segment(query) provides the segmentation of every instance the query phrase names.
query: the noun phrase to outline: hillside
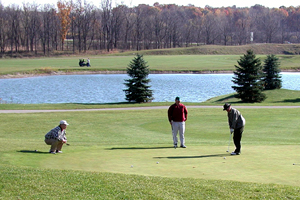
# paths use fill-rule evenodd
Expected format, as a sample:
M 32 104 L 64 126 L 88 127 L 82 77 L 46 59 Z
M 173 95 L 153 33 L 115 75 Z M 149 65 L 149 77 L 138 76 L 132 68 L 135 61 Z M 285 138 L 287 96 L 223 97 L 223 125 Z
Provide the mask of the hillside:
M 145 55 L 241 55 L 245 53 L 248 49 L 252 49 L 255 54 L 261 54 L 266 55 L 270 54 L 283 55 L 300 55 L 300 44 L 282 44 L 258 43 L 254 44 L 235 46 L 209 45 L 203 45 L 190 47 L 170 48 L 166 49 L 162 49 L 146 50 L 138 51 L 138 53 Z M 102 50 L 94 51 L 88 51 L 84 53 L 75 53 L 75 54 L 71 51 L 55 51 L 50 53 L 48 57 L 79 56 L 90 55 L 105 56 L 109 55 L 114 56 L 125 56 L 132 55 L 137 53 L 137 51 L 123 51 L 116 49 L 116 50 L 108 52 Z M 44 57 L 43 52 L 22 52 L 14 53 L 6 52 L 1 55 L 2 58 L 14 58 L 37 57 Z
M 181 48 L 162 49 L 154 50 L 147 50 L 139 51 L 140 54 L 147 55 L 203 55 L 241 55 L 245 53 L 248 49 L 252 49 L 255 54 L 261 54 L 266 55 L 270 54 L 295 55 L 300 55 L 300 44 L 248 44 L 250 45 L 232 46 L 209 45 L 202 45 L 193 47 Z M 132 55 L 133 51 L 126 52 L 113 54 L 114 55 Z

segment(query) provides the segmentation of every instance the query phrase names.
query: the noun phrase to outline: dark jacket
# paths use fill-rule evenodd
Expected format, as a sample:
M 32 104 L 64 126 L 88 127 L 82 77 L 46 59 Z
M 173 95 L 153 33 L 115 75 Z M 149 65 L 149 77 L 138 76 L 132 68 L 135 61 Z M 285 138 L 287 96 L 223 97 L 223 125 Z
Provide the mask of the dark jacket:
M 235 108 L 231 108 L 230 112 L 226 113 L 228 114 L 228 120 L 229 126 L 231 129 L 235 129 L 240 128 L 244 126 L 245 126 L 246 121 L 245 120 L 241 113 L 236 109 Z

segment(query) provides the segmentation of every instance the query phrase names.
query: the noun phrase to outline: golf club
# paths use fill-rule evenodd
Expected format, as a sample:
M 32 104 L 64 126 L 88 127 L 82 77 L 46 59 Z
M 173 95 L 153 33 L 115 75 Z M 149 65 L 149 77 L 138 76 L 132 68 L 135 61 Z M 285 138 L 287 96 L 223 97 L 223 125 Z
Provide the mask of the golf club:
M 229 136 L 228 148 L 226 152 L 229 152 L 229 148 L 231 139 L 232 132 Z
M 65 144 L 68 146 L 71 144 L 67 143 Z

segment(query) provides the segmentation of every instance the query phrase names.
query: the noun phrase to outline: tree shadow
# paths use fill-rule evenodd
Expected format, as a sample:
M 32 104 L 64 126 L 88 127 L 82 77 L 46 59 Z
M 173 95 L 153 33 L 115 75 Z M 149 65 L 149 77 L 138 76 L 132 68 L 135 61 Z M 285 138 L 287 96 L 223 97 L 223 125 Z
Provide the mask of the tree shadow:
M 232 94 L 232 95 L 224 97 L 225 98 L 221 98 L 215 101 L 215 102 L 220 103 L 225 103 L 223 102 L 230 103 L 246 103 L 242 101 L 241 100 L 237 101 L 235 95 L 236 94 Z M 230 100 L 234 100 L 235 101 L 230 101 Z
M 123 104 L 132 105 L 137 104 L 137 105 L 141 104 L 145 104 L 145 103 L 129 102 L 116 102 L 114 103 L 68 103 L 70 104 L 85 105 L 125 105 Z
M 236 97 L 235 96 L 233 93 L 233 95 L 227 96 L 218 100 L 217 102 L 222 102 Z
M 276 103 L 299 103 L 300 102 L 300 98 L 295 98 L 297 99 L 287 99 L 280 101 L 276 101 Z
M 153 157 L 156 159 L 185 159 L 196 158 L 200 158 L 215 157 L 220 157 L 227 156 L 230 154 L 214 154 L 210 155 L 206 155 L 192 156 L 177 156 L 161 157 Z
M 16 152 L 27 153 L 43 154 L 49 154 L 49 152 L 44 152 L 36 150 L 21 150 Z
M 167 146 L 169 147 L 119 147 L 113 148 L 115 147 L 111 148 L 107 148 L 106 150 L 133 150 L 137 149 L 135 150 L 150 149 L 164 149 L 173 148 L 175 147 L 171 147 Z

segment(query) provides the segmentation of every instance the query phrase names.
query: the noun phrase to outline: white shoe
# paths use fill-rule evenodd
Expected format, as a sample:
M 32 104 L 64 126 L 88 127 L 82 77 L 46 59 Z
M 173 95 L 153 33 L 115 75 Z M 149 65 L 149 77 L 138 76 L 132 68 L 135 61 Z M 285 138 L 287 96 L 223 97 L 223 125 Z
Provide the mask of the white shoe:
M 64 152 L 60 151 L 56 150 L 56 153 L 62 153 Z
M 231 155 L 239 155 L 241 153 L 232 152 Z

